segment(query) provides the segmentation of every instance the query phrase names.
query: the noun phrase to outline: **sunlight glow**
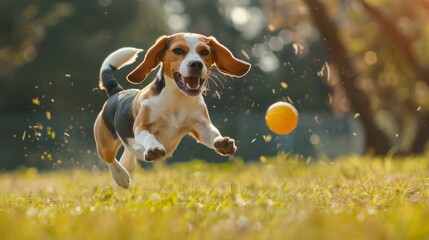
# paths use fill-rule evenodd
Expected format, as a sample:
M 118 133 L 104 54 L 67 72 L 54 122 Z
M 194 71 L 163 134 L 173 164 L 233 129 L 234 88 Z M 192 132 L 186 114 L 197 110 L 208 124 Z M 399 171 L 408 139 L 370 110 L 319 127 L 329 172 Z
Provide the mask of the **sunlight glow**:
M 235 7 L 231 12 L 231 18 L 234 24 L 238 25 L 242 25 L 247 23 L 249 20 L 249 16 L 248 12 L 245 8 L 241 7 Z
M 368 65 L 372 65 L 376 64 L 378 60 L 377 55 L 375 52 L 371 51 L 368 51 L 365 53 L 364 60 Z
M 167 23 L 169 27 L 173 30 L 178 31 L 185 31 L 189 23 L 189 18 L 187 15 L 179 14 L 171 14 L 167 19 Z
M 103 7 L 105 7 L 109 6 L 112 2 L 112 0 L 98 0 L 98 4 Z
M 270 51 L 268 51 L 261 55 L 259 62 L 259 67 L 262 71 L 267 72 L 271 72 L 278 69 L 279 65 L 279 61 L 277 57 Z

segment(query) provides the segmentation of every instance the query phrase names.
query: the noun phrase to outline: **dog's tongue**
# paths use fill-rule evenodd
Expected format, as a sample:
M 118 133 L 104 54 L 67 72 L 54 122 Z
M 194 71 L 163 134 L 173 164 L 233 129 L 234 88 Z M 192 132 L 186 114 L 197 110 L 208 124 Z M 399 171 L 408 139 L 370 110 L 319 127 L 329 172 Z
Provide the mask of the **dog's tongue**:
M 191 88 L 198 88 L 200 83 L 199 84 L 200 78 L 195 76 L 190 76 L 192 77 L 184 77 L 184 82 L 188 84 Z

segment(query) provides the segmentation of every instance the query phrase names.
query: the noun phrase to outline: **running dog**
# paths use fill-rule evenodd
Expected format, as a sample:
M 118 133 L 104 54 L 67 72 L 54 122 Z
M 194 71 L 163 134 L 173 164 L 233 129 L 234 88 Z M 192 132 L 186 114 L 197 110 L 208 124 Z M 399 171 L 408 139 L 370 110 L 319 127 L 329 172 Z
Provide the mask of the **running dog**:
M 121 68 L 134 62 L 142 50 L 134 48 L 122 48 L 110 54 L 103 62 L 100 72 L 100 88 L 105 90 L 109 97 L 95 121 L 94 132 L 97 150 L 99 157 L 106 162 L 116 183 L 124 188 L 128 188 L 130 183 L 130 174 L 136 166 L 136 159 L 152 162 L 164 160 L 171 156 L 182 138 L 187 134 L 192 135 L 197 141 L 214 150 L 221 155 L 231 155 L 237 150 L 234 139 L 221 135 L 219 131 L 211 122 L 203 96 L 208 84 L 211 68 L 215 66 L 221 73 L 235 77 L 242 77 L 250 70 L 251 64 L 234 57 L 228 49 L 214 38 L 192 33 L 179 33 L 173 35 L 160 37 L 147 52 L 143 60 L 127 77 L 128 81 L 138 85 L 145 80 L 149 73 L 159 66 L 159 70 L 154 80 L 143 89 L 124 89 L 118 82 L 113 73 Z M 120 147 L 124 145 L 124 151 L 119 161 L 115 160 Z

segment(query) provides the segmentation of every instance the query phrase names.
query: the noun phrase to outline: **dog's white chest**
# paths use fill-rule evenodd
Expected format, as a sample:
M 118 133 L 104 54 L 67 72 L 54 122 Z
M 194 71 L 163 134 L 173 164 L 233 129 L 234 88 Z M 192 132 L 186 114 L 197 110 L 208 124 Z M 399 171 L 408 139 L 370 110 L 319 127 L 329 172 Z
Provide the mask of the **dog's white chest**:
M 193 119 L 198 118 L 198 114 L 202 113 L 200 102 L 195 100 L 191 101 L 187 101 L 182 99 L 170 99 L 172 94 L 167 94 L 164 92 L 159 96 L 145 100 L 143 104 L 150 108 L 150 116 L 149 114 L 150 121 L 156 125 L 161 124 L 159 131 L 175 131 L 175 129 L 180 129 L 192 127 L 193 123 Z
M 170 114 L 171 116 L 166 119 L 170 119 L 171 125 L 172 128 L 179 129 L 185 126 L 186 125 L 186 121 L 190 114 L 187 112 L 182 111 L 178 111 Z

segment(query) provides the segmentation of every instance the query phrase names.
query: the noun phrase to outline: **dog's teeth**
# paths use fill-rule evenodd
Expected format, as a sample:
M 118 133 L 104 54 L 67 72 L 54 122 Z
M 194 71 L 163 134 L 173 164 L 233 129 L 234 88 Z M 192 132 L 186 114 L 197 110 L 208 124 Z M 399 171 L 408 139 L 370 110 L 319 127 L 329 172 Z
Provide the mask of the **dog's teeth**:
M 189 88 L 191 88 L 189 84 L 190 83 L 186 83 L 186 87 Z

